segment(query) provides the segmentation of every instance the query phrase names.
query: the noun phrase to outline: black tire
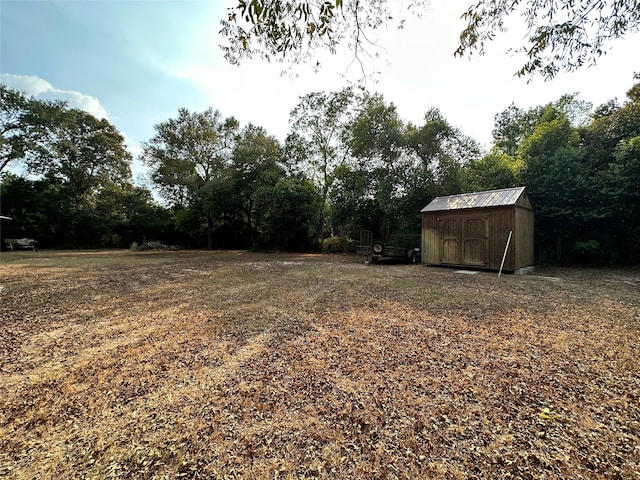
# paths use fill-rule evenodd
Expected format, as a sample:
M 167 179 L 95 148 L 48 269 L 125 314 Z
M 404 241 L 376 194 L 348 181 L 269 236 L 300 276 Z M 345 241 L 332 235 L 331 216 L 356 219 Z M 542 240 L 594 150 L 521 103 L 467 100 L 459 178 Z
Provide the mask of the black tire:
M 381 241 L 374 241 L 372 245 L 372 252 L 377 255 L 381 255 L 383 251 L 384 247 L 384 243 Z
M 417 263 L 417 257 L 415 251 L 412 251 L 409 258 L 410 263 L 414 264 Z

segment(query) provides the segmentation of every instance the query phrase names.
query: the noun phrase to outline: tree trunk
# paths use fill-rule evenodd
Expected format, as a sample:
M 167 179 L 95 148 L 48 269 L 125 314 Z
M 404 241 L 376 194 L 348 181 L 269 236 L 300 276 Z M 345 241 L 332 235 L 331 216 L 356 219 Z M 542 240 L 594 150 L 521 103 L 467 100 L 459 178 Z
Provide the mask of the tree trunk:
M 247 221 L 246 222 L 249 230 L 252 248 L 255 249 L 257 245 L 257 242 L 255 234 L 255 230 L 253 224 L 252 213 L 252 209 L 253 201 L 250 200 L 248 205 L 245 209 L 245 213 L 247 217 Z
M 212 250 L 213 246 L 213 220 L 211 216 L 207 215 L 207 248 L 208 250 Z

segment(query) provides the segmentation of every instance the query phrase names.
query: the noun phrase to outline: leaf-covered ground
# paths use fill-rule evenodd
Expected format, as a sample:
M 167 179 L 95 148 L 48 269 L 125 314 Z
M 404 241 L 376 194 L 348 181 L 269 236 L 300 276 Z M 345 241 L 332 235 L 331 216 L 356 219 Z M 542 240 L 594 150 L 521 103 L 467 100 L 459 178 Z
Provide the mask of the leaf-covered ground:
M 539 270 L 532 275 L 460 274 L 452 270 L 413 265 L 365 265 L 360 257 L 229 252 L 3 252 L 0 268 L 0 477 L 14 479 L 105 478 L 334 478 L 338 479 L 481 478 L 587 478 L 640 479 L 640 270 Z

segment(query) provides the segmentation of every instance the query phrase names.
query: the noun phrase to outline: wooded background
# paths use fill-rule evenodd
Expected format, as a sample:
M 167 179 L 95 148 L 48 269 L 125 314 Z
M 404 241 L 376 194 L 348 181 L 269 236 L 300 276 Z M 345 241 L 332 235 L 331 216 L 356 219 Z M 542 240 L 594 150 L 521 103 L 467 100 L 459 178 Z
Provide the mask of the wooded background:
M 382 239 L 390 233 L 419 233 L 421 209 L 437 196 L 526 185 L 536 213 L 536 259 L 539 264 L 640 264 L 640 76 L 622 101 L 614 99 L 595 108 L 572 93 L 548 104 L 524 110 L 514 103 L 495 115 L 493 142 L 488 151 L 447 121 L 438 109 L 428 109 L 421 124 L 407 123 L 381 95 L 356 88 L 306 94 L 290 114 L 290 132 L 283 143 L 257 125 L 244 125 L 212 108 L 201 113 L 180 109 L 175 116 L 155 126 L 155 135 L 143 144 L 142 159 L 149 171 L 147 188 L 133 182 L 130 156 L 122 136 L 111 123 L 59 102 L 38 100 L 1 85 L 0 138 L 0 213 L 13 218 L 1 224 L 3 238 L 35 237 L 40 248 L 127 248 L 150 240 L 186 248 L 217 248 L 351 251 L 361 228 L 372 230 Z

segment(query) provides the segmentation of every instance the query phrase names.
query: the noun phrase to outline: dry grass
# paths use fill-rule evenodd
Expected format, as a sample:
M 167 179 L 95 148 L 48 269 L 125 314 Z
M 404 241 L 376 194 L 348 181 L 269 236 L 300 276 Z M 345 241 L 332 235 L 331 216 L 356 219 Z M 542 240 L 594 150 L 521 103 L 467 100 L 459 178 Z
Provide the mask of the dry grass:
M 215 252 L 12 252 L 1 255 L 2 320 L 0 326 L 0 477 L 16 479 L 101 478 L 331 478 L 348 479 L 417 478 L 640 478 L 640 362 L 637 343 L 640 330 L 640 271 L 546 270 L 532 276 L 460 275 L 451 270 L 404 265 L 365 265 L 356 257 Z

